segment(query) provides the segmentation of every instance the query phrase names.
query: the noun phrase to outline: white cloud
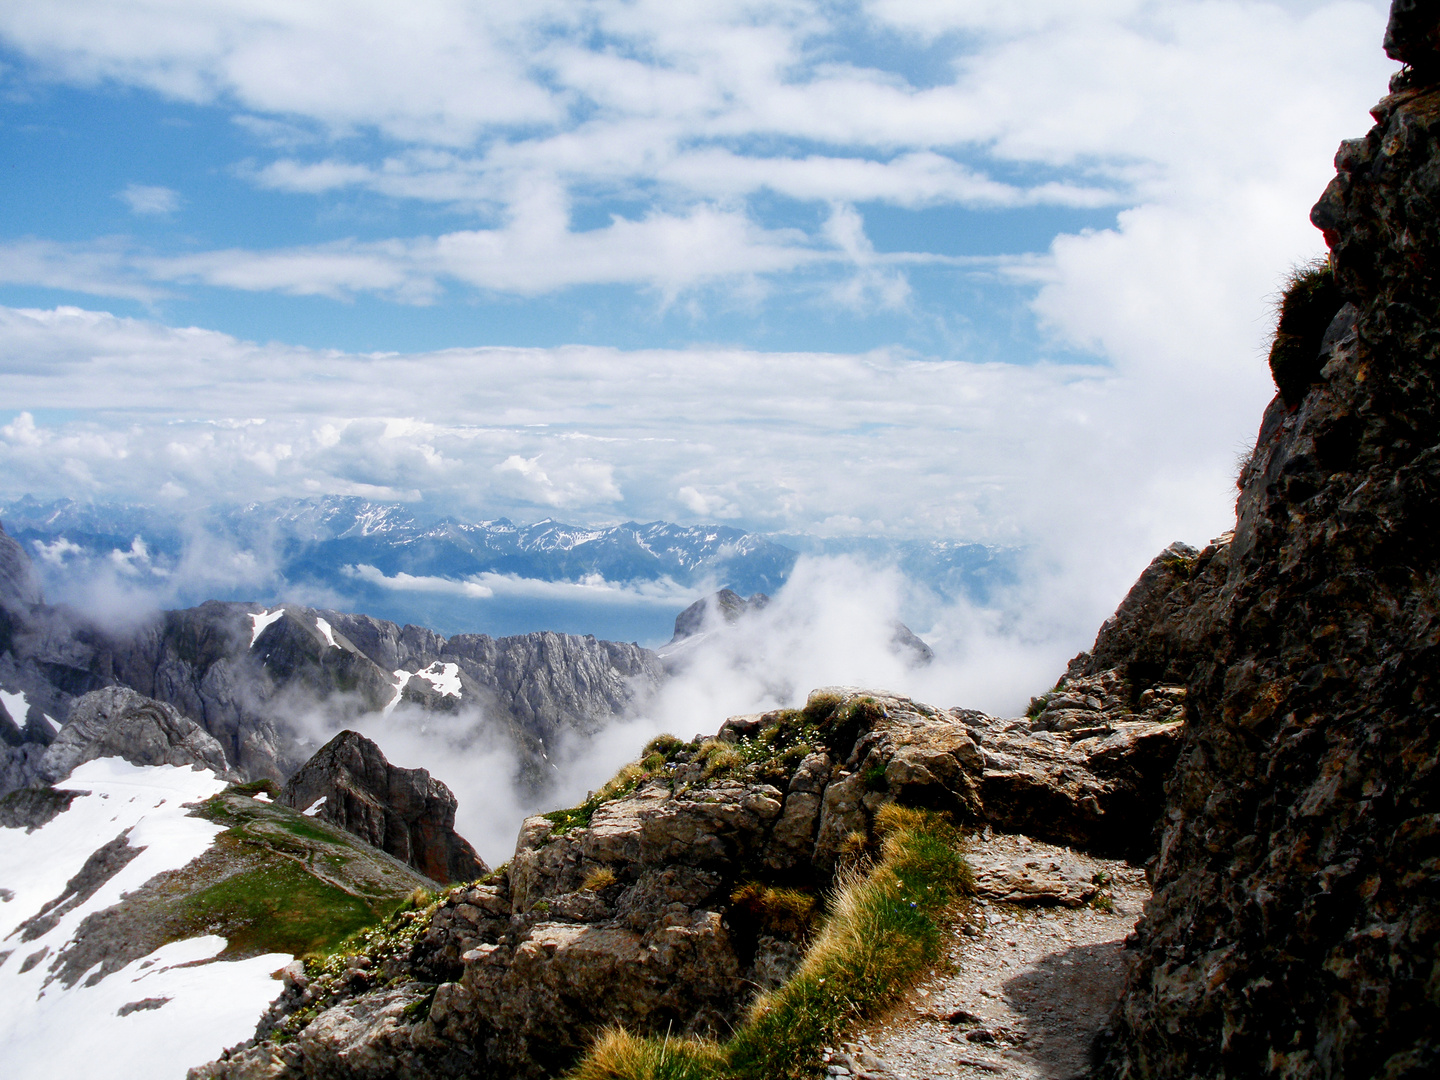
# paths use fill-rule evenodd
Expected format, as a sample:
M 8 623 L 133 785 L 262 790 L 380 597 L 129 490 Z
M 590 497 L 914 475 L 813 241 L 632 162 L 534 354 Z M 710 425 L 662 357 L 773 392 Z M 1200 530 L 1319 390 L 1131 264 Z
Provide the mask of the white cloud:
M 338 492 L 419 500 L 440 511 L 533 520 L 560 509 L 573 521 L 726 518 L 751 528 L 803 531 L 845 519 L 873 531 L 1034 546 L 1078 576 L 1076 606 L 1100 618 L 1150 555 L 1175 538 L 1203 541 L 1227 526 L 1235 450 L 1250 439 L 1267 391 L 1264 365 L 1252 346 L 1239 365 L 1209 366 L 1201 350 L 1181 357 L 1224 377 L 1180 377 L 1163 363 L 1144 363 L 1148 338 L 1133 345 L 1138 357 L 1113 368 L 926 361 L 897 352 L 776 354 L 720 349 L 625 351 L 596 347 L 457 349 L 415 354 L 349 354 L 243 342 L 223 335 L 70 309 L 35 311 L 0 309 L 0 354 L 33 356 L 33 364 L 0 374 L 0 396 L 39 409 L 68 409 L 61 419 L 16 418 L 0 432 L 0 495 L 56 493 L 147 501 L 173 483 L 198 503 Z M 83 482 L 56 477 L 60 462 L 74 464 Z
M 242 112 L 283 155 L 248 168 L 257 183 L 300 193 L 366 188 L 397 198 L 456 203 L 484 220 L 437 236 L 183 254 L 23 239 L 0 249 L 0 279 L 147 301 L 189 284 L 429 303 L 455 285 L 528 297 L 588 282 L 642 286 L 669 300 L 700 287 L 793 281 L 838 305 L 885 307 L 922 319 L 906 262 L 932 256 L 877 253 L 856 205 L 999 207 L 1115 204 L 1116 226 L 1038 241 L 990 264 L 1031 294 L 1045 333 L 1096 354 L 1093 367 L 928 361 L 899 352 L 765 354 L 747 350 L 477 349 L 379 356 L 296 349 L 74 309 L 0 312 L 0 398 L 15 408 L 71 410 L 65 419 L 13 419 L 0 438 L 0 484 L 13 494 L 59 485 L 144 499 L 179 486 L 197 500 L 335 491 L 383 492 L 528 519 L 558 508 L 579 519 L 720 517 L 767 529 L 871 529 L 1031 545 L 1058 611 L 1092 629 L 1151 554 L 1176 537 L 1200 542 L 1228 526 L 1234 456 L 1249 443 L 1270 389 L 1263 362 L 1269 296 L 1286 267 L 1320 248 L 1305 214 L 1328 180 L 1335 144 L 1360 133 L 1392 67 L 1378 50 L 1385 6 L 1377 0 L 1274 4 L 1236 0 L 1045 0 L 1033 4 L 878 0 L 864 6 L 880 31 L 934 46 L 929 79 L 867 65 L 819 3 L 543 3 L 481 12 L 449 0 L 353 12 L 349 4 L 139 0 L 126 6 L 56 1 L 0 9 L 0 36 L 60 78 L 119 81 Z M 763 189 L 812 203 L 809 221 L 760 220 L 745 198 Z M 618 196 L 627 209 L 598 228 L 580 229 L 577 209 Z M 379 131 L 384 151 L 369 154 L 326 135 Z
M 1357 131 L 1389 68 L 1377 46 L 1385 8 L 1378 0 L 1275 4 L 1248 0 L 1080 0 L 1021 4 L 870 0 L 856 22 L 816 0 L 691 4 L 605 0 L 581 6 L 543 0 L 510 8 L 428 0 L 400 6 L 312 0 L 277 7 L 263 0 L 197 5 L 158 0 L 99 6 L 84 0 L 58 0 L 0 10 L 0 37 L 53 79 L 134 84 L 180 100 L 218 104 L 283 157 L 244 166 L 259 185 L 310 195 L 357 186 L 397 198 L 458 203 L 499 226 L 374 242 L 143 258 L 92 246 L 7 251 L 7 281 L 150 299 L 174 282 L 341 297 L 369 291 L 404 302 L 430 302 L 446 282 L 529 296 L 589 282 L 643 285 L 670 297 L 712 281 L 789 273 L 840 257 L 819 232 L 762 226 L 744 200 L 765 190 L 810 203 L 985 207 L 1147 205 L 1231 215 L 1225 191 L 1256 182 L 1296 213 L 1339 136 Z M 601 229 L 583 230 L 570 219 L 575 201 L 615 197 L 641 204 Z M 940 78 L 909 78 L 902 44 L 911 41 L 938 52 Z M 889 66 L 852 33 L 857 28 L 902 42 Z M 382 134 L 380 154 L 338 139 L 353 132 Z
M 578 581 L 554 581 L 486 571 L 461 579 L 399 573 L 389 576 L 374 566 L 362 564 L 345 569 L 346 574 L 371 585 L 397 592 L 439 593 L 475 599 L 508 598 L 539 599 L 598 605 L 614 604 L 628 606 L 639 604 L 665 609 L 682 610 L 704 594 L 703 590 L 680 586 L 668 577 L 653 581 L 611 583 L 598 574 L 587 575 Z
M 161 186 L 154 186 L 132 183 L 116 195 L 130 208 L 133 214 L 145 216 L 167 216 L 174 213 L 180 207 L 180 195 L 175 190 Z

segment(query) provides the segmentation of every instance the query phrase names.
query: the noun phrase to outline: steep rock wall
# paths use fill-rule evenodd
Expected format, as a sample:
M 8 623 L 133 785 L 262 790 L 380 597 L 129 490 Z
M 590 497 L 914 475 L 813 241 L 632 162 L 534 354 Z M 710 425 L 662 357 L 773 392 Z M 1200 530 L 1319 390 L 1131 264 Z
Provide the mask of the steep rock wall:
M 1202 616 L 1190 619 L 1198 660 L 1187 683 L 1187 737 L 1173 778 L 1150 906 L 1139 928 L 1138 956 L 1105 1053 L 1103 1075 L 1123 1077 L 1420 1077 L 1440 1074 L 1440 785 L 1436 773 L 1440 727 L 1440 535 L 1434 523 L 1440 484 L 1440 324 L 1440 10 L 1403 0 L 1394 9 L 1386 48 L 1409 65 L 1373 112 L 1378 122 L 1366 137 L 1341 144 L 1335 178 L 1311 214 L 1328 241 L 1342 300 L 1301 399 L 1271 403 L 1243 478 L 1236 530 L 1223 583 Z

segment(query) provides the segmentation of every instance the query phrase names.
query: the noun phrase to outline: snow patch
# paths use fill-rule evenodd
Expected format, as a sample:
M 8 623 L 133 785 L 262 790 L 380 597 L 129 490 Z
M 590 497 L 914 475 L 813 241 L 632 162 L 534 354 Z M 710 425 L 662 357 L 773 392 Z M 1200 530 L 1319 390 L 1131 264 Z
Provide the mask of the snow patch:
M 414 677 L 428 681 L 436 691 L 445 696 L 461 698 L 461 685 L 458 665 L 454 663 L 444 663 L 436 661 L 416 673 Z
M 384 716 L 391 714 L 399 702 L 404 689 L 412 677 L 412 673 L 399 669 L 392 673 L 397 680 L 394 695 L 381 712 Z
M 390 715 L 398 704 L 405 688 L 412 679 L 421 679 L 430 683 L 433 689 L 442 695 L 461 698 L 462 690 L 458 664 L 435 661 L 425 668 L 413 673 L 400 669 L 392 672 L 397 681 L 394 696 L 382 711 L 382 715 Z
M 255 800 L 267 803 L 273 802 L 273 800 L 269 794 L 263 790 L 261 791 L 256 791 L 252 796 Z
M 334 638 L 332 627 L 325 619 L 316 617 L 316 626 L 323 636 L 330 647 L 339 648 Z
M 61 729 L 62 725 L 48 714 L 42 714 L 43 718 L 51 727 L 53 732 L 58 733 Z
M 224 827 L 188 815 L 189 805 L 222 791 L 227 785 L 211 771 L 172 766 L 137 766 L 115 757 L 80 764 L 61 784 L 80 791 L 67 810 L 36 830 L 0 829 L 0 889 L 12 898 L 0 910 L 0 941 L 59 894 L 94 850 L 121 834 L 140 853 L 84 903 L 64 915 L 49 932 L 19 946 L 0 965 L 0 1046 L 5 1046 L 5 1073 L 9 1080 L 34 1080 L 94 1074 L 100 1061 L 105 1080 L 181 1080 L 188 1068 L 216 1057 L 222 1049 L 251 1035 L 258 1016 L 282 989 L 270 975 L 292 957 L 276 953 L 235 962 L 210 962 L 226 947 L 225 939 L 212 935 L 168 944 L 88 987 L 84 976 L 68 989 L 58 981 L 44 985 L 55 957 L 70 943 L 83 919 L 112 905 L 157 874 L 183 867 L 208 849 Z M 47 957 L 24 974 L 19 970 L 26 957 L 47 948 Z
M 253 648 L 261 633 L 269 626 L 284 616 L 285 610 L 283 606 L 272 612 L 251 613 L 250 617 L 252 624 L 252 634 L 251 647 Z
M 226 1047 L 251 1036 L 259 1016 L 283 988 L 271 975 L 293 958 L 286 954 L 267 954 L 240 961 L 206 963 L 226 947 L 226 939 L 214 935 L 168 944 L 88 988 L 82 979 L 69 991 L 54 982 L 42 995 L 37 992 L 45 970 L 44 963 L 12 981 L 26 984 L 21 994 L 6 988 L 0 1028 L 8 1080 L 51 1080 L 58 1076 L 102 1076 L 107 1080 L 183 1080 L 189 1068 L 215 1058 Z M 158 1007 L 121 1010 L 147 1000 L 167 999 Z
M 323 796 L 309 807 L 302 811 L 302 815 L 312 817 L 317 816 L 325 806 L 328 796 Z
M 0 699 L 16 726 L 23 729 L 26 725 L 29 706 L 26 696 L 23 692 L 11 692 L 0 690 Z

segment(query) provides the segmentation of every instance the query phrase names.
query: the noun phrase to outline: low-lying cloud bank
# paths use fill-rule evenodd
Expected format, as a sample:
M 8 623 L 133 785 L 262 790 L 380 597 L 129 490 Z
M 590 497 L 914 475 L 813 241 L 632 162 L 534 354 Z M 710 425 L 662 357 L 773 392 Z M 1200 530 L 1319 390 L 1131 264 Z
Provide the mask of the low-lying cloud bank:
M 1021 590 L 1005 597 L 1006 608 L 980 609 L 964 601 L 942 601 L 893 569 L 846 558 L 806 558 L 767 606 L 728 625 L 716 620 L 684 653 L 684 661 L 660 689 L 629 716 L 592 735 L 574 734 L 546 751 L 547 784 L 538 791 L 518 781 L 519 762 L 501 734 L 475 709 L 446 715 L 402 707 L 346 722 L 375 740 L 395 763 L 425 767 L 455 790 L 460 802 L 457 827 L 492 864 L 508 860 L 517 828 L 527 814 L 579 803 L 659 733 L 711 736 L 727 716 L 802 704 L 810 690 L 823 685 L 857 685 L 897 691 L 940 705 L 960 705 L 1010 716 L 1022 712 L 1029 696 L 1049 688 L 1081 640 L 1086 645 L 1095 628 L 1079 626 L 1067 612 Z M 936 651 L 928 665 L 894 643 L 895 622 L 918 611 L 929 620 L 915 627 Z M 314 716 L 297 718 L 315 741 L 328 737 L 334 727 Z

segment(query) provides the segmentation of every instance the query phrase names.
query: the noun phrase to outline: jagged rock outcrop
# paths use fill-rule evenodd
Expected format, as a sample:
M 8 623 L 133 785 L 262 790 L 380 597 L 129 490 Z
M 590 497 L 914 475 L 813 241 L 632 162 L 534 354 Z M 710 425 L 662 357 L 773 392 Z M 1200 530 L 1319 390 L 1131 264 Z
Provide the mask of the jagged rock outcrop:
M 136 765 L 172 765 L 211 769 L 221 779 L 237 780 L 218 741 L 169 704 L 145 697 L 126 687 L 111 687 L 85 694 L 75 704 L 69 721 L 46 751 L 40 765 L 40 779 L 51 784 L 62 779 L 81 763 L 103 757 L 120 757 Z
M 490 873 L 471 845 L 453 830 L 457 801 L 450 789 L 423 769 L 400 768 L 389 763 L 375 743 L 351 730 L 336 735 L 288 780 L 276 801 L 302 811 L 309 811 L 409 865 L 441 884 L 473 880 Z
M 348 974 L 310 988 L 312 1010 L 278 1022 L 282 1037 L 237 1048 L 224 1059 L 191 1072 L 193 1077 L 266 1078 L 313 1076 L 540 1077 L 567 1067 L 596 1031 L 618 1022 L 636 1031 L 719 1034 L 734 1026 L 756 987 L 778 986 L 803 955 L 804 927 L 767 915 L 765 889 L 792 888 L 815 897 L 873 844 L 876 811 L 891 802 L 942 808 L 964 821 L 1054 831 L 1049 815 L 1074 812 L 1087 822 L 1075 829 L 1100 848 L 1153 834 L 1162 776 L 1171 762 L 1145 740 L 1177 747 L 1177 724 L 1113 710 L 1081 735 L 1033 731 L 1031 720 L 1002 720 L 974 712 L 936 708 L 896 695 L 830 687 L 813 693 L 805 708 L 727 719 L 716 739 L 687 743 L 664 737 L 653 742 L 644 761 L 628 768 L 581 807 L 527 819 L 505 873 L 449 895 L 405 953 L 374 962 L 363 979 Z M 1025 893 L 1031 903 L 1083 903 L 1086 885 L 1060 867 L 1038 869 L 988 866 L 987 887 Z M 1030 799 L 1016 799 L 1017 777 L 1026 777 Z
M 1215 595 L 1199 619 L 1200 658 L 1185 684 L 1187 725 L 1153 878 L 1156 893 L 1138 929 L 1138 953 L 1104 1059 L 1104 1075 L 1127 1077 L 1419 1077 L 1440 1074 L 1440 921 L 1436 917 L 1440 885 L 1440 539 L 1433 518 L 1440 485 L 1440 273 L 1440 13 L 1433 4 L 1398 2 L 1393 8 L 1386 48 L 1409 65 L 1374 111 L 1377 124 L 1365 138 L 1344 142 L 1336 158 L 1337 175 L 1311 213 L 1329 245 L 1342 306 L 1318 348 L 1313 380 L 1297 400 L 1276 399 L 1265 413 L 1253 456 L 1242 474 L 1237 527 Z

